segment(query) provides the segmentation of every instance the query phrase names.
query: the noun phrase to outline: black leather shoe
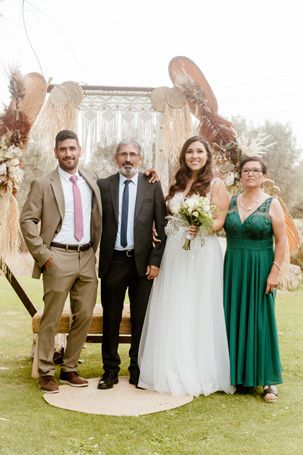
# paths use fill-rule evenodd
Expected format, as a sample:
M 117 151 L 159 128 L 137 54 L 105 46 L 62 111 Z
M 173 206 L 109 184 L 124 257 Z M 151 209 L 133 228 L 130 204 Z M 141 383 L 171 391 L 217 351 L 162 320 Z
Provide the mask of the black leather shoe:
M 135 385 L 138 389 L 138 384 L 139 378 L 136 378 L 132 376 L 130 376 L 129 381 L 130 384 L 133 385 Z
M 113 388 L 113 385 L 118 383 L 119 382 L 117 374 L 116 377 L 105 373 L 100 379 L 99 379 L 97 388 L 102 390 L 107 389 Z
M 135 385 L 136 388 L 141 390 L 145 390 L 145 389 L 139 386 L 138 385 L 139 379 L 137 380 L 132 377 L 130 377 L 129 382 L 131 385 Z

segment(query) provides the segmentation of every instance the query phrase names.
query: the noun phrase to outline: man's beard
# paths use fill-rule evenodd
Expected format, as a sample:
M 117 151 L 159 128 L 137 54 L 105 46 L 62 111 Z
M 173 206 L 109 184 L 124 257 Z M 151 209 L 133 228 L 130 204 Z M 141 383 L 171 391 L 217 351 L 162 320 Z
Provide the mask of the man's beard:
M 61 168 L 66 171 L 70 171 L 76 169 L 77 167 L 78 161 L 75 159 L 71 159 L 69 160 L 62 160 L 60 164 L 61 164 Z
M 132 164 L 125 163 L 124 165 L 120 166 L 119 170 L 121 174 L 125 175 L 123 176 L 131 177 L 135 175 L 137 171 L 137 167 L 136 169 Z

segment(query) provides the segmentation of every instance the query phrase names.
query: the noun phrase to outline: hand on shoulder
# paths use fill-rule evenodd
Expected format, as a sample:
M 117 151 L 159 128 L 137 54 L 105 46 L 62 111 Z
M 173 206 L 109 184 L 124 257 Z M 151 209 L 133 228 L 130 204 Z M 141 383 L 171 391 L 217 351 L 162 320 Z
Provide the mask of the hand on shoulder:
M 147 178 L 148 178 L 149 183 L 155 183 L 159 181 L 160 181 L 160 177 L 156 170 L 152 168 L 153 169 L 147 169 L 143 171 L 143 175 Z

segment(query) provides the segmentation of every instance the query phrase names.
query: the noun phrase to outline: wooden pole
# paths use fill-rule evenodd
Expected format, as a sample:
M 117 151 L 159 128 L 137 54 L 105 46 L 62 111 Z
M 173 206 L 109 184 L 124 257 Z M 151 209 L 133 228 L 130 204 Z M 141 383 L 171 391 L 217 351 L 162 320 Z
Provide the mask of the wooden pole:
M 0 259 L 0 268 L 11 285 L 22 302 L 28 312 L 31 316 L 32 318 L 37 312 L 37 310 L 28 296 L 8 266 L 4 261 Z

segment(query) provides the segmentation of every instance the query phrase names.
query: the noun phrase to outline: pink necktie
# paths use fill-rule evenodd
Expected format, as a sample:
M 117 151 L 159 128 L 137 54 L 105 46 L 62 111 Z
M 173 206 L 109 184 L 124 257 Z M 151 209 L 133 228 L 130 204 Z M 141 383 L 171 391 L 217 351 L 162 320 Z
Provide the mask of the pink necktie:
M 84 233 L 83 222 L 83 214 L 81 196 L 79 188 L 77 184 L 77 175 L 76 177 L 75 175 L 70 177 L 70 181 L 71 181 L 73 186 L 74 208 L 74 236 L 79 242 L 83 237 Z

